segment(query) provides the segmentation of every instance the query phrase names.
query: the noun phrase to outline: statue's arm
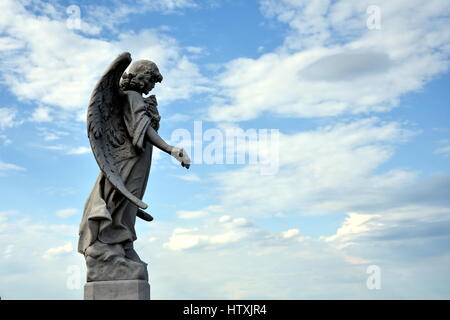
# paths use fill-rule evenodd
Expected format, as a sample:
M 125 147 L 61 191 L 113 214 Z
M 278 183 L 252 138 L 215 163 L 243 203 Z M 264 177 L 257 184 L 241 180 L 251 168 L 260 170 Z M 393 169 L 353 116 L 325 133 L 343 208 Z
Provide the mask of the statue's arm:
M 146 133 L 146 136 L 149 141 L 155 146 L 161 150 L 169 154 L 171 154 L 173 150 L 174 147 L 166 143 L 158 134 L 154 129 L 152 126 L 148 126 Z
M 177 159 L 181 164 L 181 165 L 187 169 L 189 169 L 191 161 L 187 153 L 184 149 L 171 146 L 166 143 L 151 126 L 148 126 L 146 133 L 146 138 L 155 146 L 161 150 L 171 155 Z

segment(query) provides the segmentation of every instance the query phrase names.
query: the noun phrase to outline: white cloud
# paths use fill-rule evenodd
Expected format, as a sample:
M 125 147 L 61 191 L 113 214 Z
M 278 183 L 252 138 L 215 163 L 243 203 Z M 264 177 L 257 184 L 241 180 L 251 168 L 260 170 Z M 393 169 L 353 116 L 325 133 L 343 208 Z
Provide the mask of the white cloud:
M 200 235 L 196 234 L 195 235 L 189 234 L 178 234 L 174 233 L 171 237 L 167 243 L 165 243 L 164 247 L 169 249 L 172 250 L 180 250 L 189 249 L 197 246 L 200 245 L 203 241 L 207 241 L 208 237 L 204 235 Z
M 410 299 L 422 297 L 435 298 L 449 296 L 448 286 L 441 280 L 448 272 L 448 227 L 450 212 L 443 209 L 427 207 L 406 207 L 399 209 L 375 213 L 379 221 L 353 223 L 360 226 L 372 222 L 382 222 L 386 227 L 382 229 L 369 228 L 347 233 L 345 240 L 358 244 L 339 249 L 337 244 L 345 238 L 340 237 L 328 242 L 323 239 L 306 238 L 299 242 L 295 236 L 287 239 L 253 223 L 251 228 L 244 228 L 228 223 L 217 224 L 214 217 L 204 219 L 199 227 L 176 227 L 171 223 L 156 222 L 148 232 L 139 235 L 136 249 L 144 261 L 151 261 L 150 270 L 156 299 L 233 299 L 334 299 L 338 297 L 342 299 Z M 0 276 L 0 284 L 3 290 L 2 298 L 13 299 L 49 299 L 82 298 L 84 258 L 75 252 L 73 244 L 77 236 L 77 226 L 54 225 L 44 224 L 24 218 L 0 213 L 0 247 L 8 249 L 8 257 L 0 261 L 3 272 Z M 367 263 L 380 265 L 383 273 L 383 290 L 369 290 L 365 287 Z M 67 266 L 80 266 L 81 281 L 79 290 L 67 290 Z M 27 282 L 29 287 L 40 287 L 39 295 L 14 289 Z M 228 222 L 242 219 L 229 217 Z M 38 247 L 34 239 L 40 239 Z M 20 269 L 11 266 L 22 265 Z M 51 286 L 41 286 L 48 282 Z
M 9 0 L 1 1 L 0 9 L 3 13 L 0 29 L 5 35 L 5 39 L 16 39 L 24 45 L 16 50 L 0 51 L 3 78 L 14 94 L 20 99 L 31 100 L 53 107 L 59 107 L 71 113 L 78 118 L 81 111 L 85 109 L 91 92 L 98 78 L 114 58 L 123 51 L 130 51 L 134 60 L 139 59 L 151 59 L 157 63 L 164 77 L 164 85 L 155 89 L 159 102 L 166 103 L 173 100 L 189 98 L 193 94 L 210 90 L 206 85 L 206 81 L 200 73 L 197 66 L 181 53 L 181 49 L 174 39 L 152 30 L 143 30 L 139 33 L 127 32 L 120 33 L 115 40 L 108 41 L 83 36 L 67 29 L 65 19 L 47 18 L 28 11 L 19 3 Z M 33 118 L 40 121 L 51 119 L 46 106 L 35 111 Z M 161 2 L 159 3 L 174 8 L 187 5 L 187 1 Z
M 45 141 L 53 141 L 58 140 L 63 136 L 68 136 L 69 134 L 68 132 L 64 131 L 51 129 L 46 127 L 39 127 L 37 128 L 39 136 L 42 136 Z
M 436 149 L 435 152 L 437 154 L 445 155 L 446 156 L 450 155 L 450 142 L 446 140 L 442 140 L 444 141 L 440 141 L 440 145 L 442 145 Z
M 216 176 L 222 189 L 220 205 L 191 211 L 182 211 L 175 222 L 153 223 L 148 234 L 140 234 L 136 249 L 144 261 L 149 261 L 155 299 L 326 299 L 423 298 L 424 292 L 427 298 L 450 298 L 447 278 L 449 263 L 448 235 L 450 215 L 449 209 L 416 204 L 421 201 L 442 202 L 448 207 L 449 176 L 419 180 L 418 173 L 400 169 L 382 172 L 381 168 L 393 155 L 395 144 L 405 141 L 411 134 L 402 124 L 370 118 L 351 122 L 341 122 L 314 130 L 280 135 L 280 171 L 276 176 L 261 177 L 258 169 L 249 166 Z M 307 53 L 317 52 L 304 68 L 306 88 L 299 88 L 300 94 L 284 88 L 269 98 L 264 89 L 274 92 L 281 87 L 260 82 L 254 89 L 274 108 L 281 101 L 279 114 L 290 114 L 289 102 L 295 115 L 311 116 L 378 110 L 373 101 L 367 98 L 366 83 L 362 87 L 362 105 L 352 106 L 356 99 L 342 82 L 342 96 L 339 95 L 339 84 L 334 87 L 328 83 L 342 77 L 353 84 L 370 74 L 377 78 L 380 74 L 365 67 L 368 58 L 389 66 L 386 70 L 398 70 L 398 65 L 391 66 L 391 55 L 395 45 L 389 46 L 389 57 L 379 52 L 337 48 L 312 48 L 316 44 L 323 46 L 334 38 L 325 32 L 329 19 L 337 21 L 333 26 L 349 23 L 357 30 L 358 17 L 353 17 L 354 8 L 364 6 L 353 2 L 332 2 L 334 7 L 328 10 L 328 2 L 306 2 L 305 16 L 299 16 L 303 10 L 265 9 L 292 26 L 293 32 L 287 39 L 282 51 L 262 56 L 259 62 L 243 60 L 244 71 L 236 81 L 246 86 L 245 81 L 253 85 L 252 73 L 258 74 L 258 67 L 277 66 L 277 60 L 287 73 L 286 82 L 298 67 L 294 60 L 307 57 Z M 67 265 L 85 266 L 83 257 L 76 253 L 72 245 L 76 241 L 78 226 L 48 224 L 19 216 L 14 218 L 2 212 L 0 216 L 0 245 L 4 259 L 0 259 L 2 297 L 11 299 L 48 298 L 82 298 L 82 290 L 71 291 L 66 288 Z M 303 226 L 292 224 L 287 231 L 275 232 L 259 226 L 254 218 L 270 215 L 309 215 L 329 212 L 347 213 L 347 218 L 332 236 L 317 239 L 299 236 Z M 255 109 L 245 106 L 242 117 L 236 110 L 229 109 L 216 117 L 239 119 L 258 116 L 265 107 L 246 89 L 239 93 L 251 97 L 242 101 L 257 102 Z M 383 290 L 375 292 L 365 289 L 367 263 L 377 263 L 383 269 Z M 29 79 L 42 93 L 34 97 L 32 92 L 27 99 L 52 99 L 57 105 L 63 97 L 52 96 L 39 72 L 32 72 Z M 308 89 L 324 94 L 326 99 L 335 98 L 338 103 L 318 102 L 311 96 L 311 109 L 295 110 L 295 99 L 308 97 Z M 413 80 L 422 79 L 415 64 L 413 73 L 402 73 L 406 80 L 405 88 L 393 87 L 383 98 L 395 97 L 418 84 Z M 99 40 L 83 38 L 87 49 L 100 44 L 100 55 L 115 47 Z M 153 32 L 134 35 L 126 34 L 116 42 L 133 38 L 133 42 L 152 37 Z M 2 39 L 7 51 L 22 46 L 22 39 L 16 43 Z M 176 48 L 167 60 L 177 61 L 181 52 Z M 49 75 L 53 75 L 58 59 L 50 60 Z M 49 146 L 67 152 L 77 149 L 62 145 Z M 49 133 L 43 139 L 52 142 L 61 135 Z M 302 32 L 306 42 L 298 46 L 298 32 Z M 107 58 L 98 62 L 98 73 L 102 72 Z M 233 90 L 222 92 L 229 98 L 238 96 Z M 24 22 L 32 22 L 39 27 L 40 22 L 30 16 Z M 318 78 L 330 79 L 322 86 L 317 86 Z M 74 213 L 73 208 L 60 211 L 63 216 Z M 71 100 L 63 108 L 79 108 Z M 300 1 L 280 1 L 280 5 L 300 3 Z M 405 64 L 421 63 L 417 60 L 406 59 Z M 190 95 L 179 86 L 177 94 Z M 427 15 L 419 5 L 419 18 Z M 197 69 L 188 63 L 184 71 Z M 169 45 L 158 49 L 174 48 L 169 38 Z M 64 92 L 70 96 L 80 99 L 75 93 Z M 280 98 L 285 93 L 294 100 Z M 61 57 L 63 68 L 68 57 Z M 303 29 L 297 28 L 305 17 Z M 68 84 L 77 84 L 67 76 Z M 93 88 L 86 85 L 85 94 Z M 79 73 L 89 74 L 89 68 Z M 42 63 L 37 69 L 46 70 Z M 12 19 L 12 15 L 5 15 L 5 19 Z M 141 57 L 148 57 L 144 49 Z M 322 18 L 327 11 L 330 17 Z M 17 290 L 26 286 L 29 290 Z M 431 67 L 430 74 L 437 71 Z M 227 84 L 221 88 L 232 88 Z
M 40 146 L 36 146 L 39 147 L 49 150 L 59 151 L 67 149 L 67 146 L 59 144 L 60 145 L 52 145 Z
M 0 130 L 2 130 L 12 126 L 16 125 L 16 123 L 15 119 L 17 115 L 17 111 L 15 109 L 11 108 L 0 108 Z
M 108 29 L 108 31 L 116 33 L 120 31 L 116 27 L 128 21 L 130 16 L 134 18 L 136 15 L 143 14 L 154 11 L 166 14 L 177 13 L 180 9 L 192 8 L 197 6 L 195 2 L 188 0 L 138 0 L 136 1 L 115 1 L 107 6 L 103 6 L 92 4 L 85 4 L 83 8 L 87 15 L 83 18 L 82 25 L 82 31 L 88 33 L 98 34 L 104 29 Z
M 58 151 L 64 152 L 65 155 L 79 155 L 88 154 L 91 152 L 91 148 L 83 146 L 79 147 L 74 147 L 63 144 L 45 145 L 39 145 L 35 144 L 34 147 L 42 148 L 47 150 Z M 59 139 L 61 135 L 65 135 L 65 133 L 61 133 L 48 131 L 44 131 L 40 133 L 44 135 L 44 140 L 49 141 L 54 141 Z
M 5 173 L 9 171 L 25 171 L 26 169 L 22 167 L 15 164 L 13 164 L 5 162 L 0 161 L 0 175 Z
M 28 216 L 21 212 L 4 213 L 0 212 L 0 242 L 1 254 L 10 247 L 8 259 L 0 259 L 0 286 L 2 291 L 1 298 L 7 300 L 20 299 L 82 299 L 83 274 L 85 274 L 85 263 L 83 257 L 73 250 L 73 244 L 77 241 L 78 225 L 56 224 L 39 221 L 35 214 Z M 69 290 L 66 284 L 68 279 L 67 268 L 75 266 L 80 272 L 80 290 Z M 28 288 L 24 290 L 18 288 Z
M 89 147 L 79 147 L 75 148 L 72 148 L 67 151 L 67 154 L 70 155 L 77 155 L 86 154 L 91 152 L 91 148 Z
M 35 110 L 32 114 L 30 120 L 34 122 L 49 122 L 53 120 L 53 119 L 50 115 L 51 109 L 47 107 L 39 107 L 35 109 Z
M 246 226 L 250 226 L 251 224 L 247 219 L 240 217 L 238 218 L 234 218 L 231 223 L 235 226 L 244 227 Z
M 213 217 L 214 222 L 218 220 L 221 224 L 207 224 L 200 228 L 176 228 L 173 230 L 168 242 L 164 243 L 165 248 L 176 251 L 196 248 L 204 246 L 209 248 L 213 248 L 217 245 L 221 246 L 231 244 L 239 241 L 253 234 L 253 225 L 246 218 L 238 217 L 233 219 L 228 216 L 222 216 L 218 219 Z M 188 218 L 199 218 L 208 216 L 203 213 L 208 211 L 206 210 L 202 211 L 194 212 L 189 212 Z M 212 211 L 217 211 L 217 208 L 213 207 Z M 197 214 L 200 212 L 202 213 L 201 215 Z M 186 216 L 184 219 L 188 219 Z
M 259 216 L 272 215 L 276 212 L 288 212 L 292 214 L 311 215 L 335 212 L 350 211 L 354 208 L 367 209 L 371 206 L 393 205 L 399 201 L 401 191 L 414 186 L 417 176 L 416 172 L 398 169 L 379 173 L 378 168 L 392 157 L 395 145 L 405 141 L 411 136 L 412 132 L 405 129 L 398 123 L 383 122 L 375 118 L 371 118 L 350 122 L 343 122 L 309 131 L 300 132 L 288 135 L 280 133 L 279 142 L 279 170 L 277 174 L 262 176 L 257 165 L 250 165 L 223 173 L 218 173 L 213 177 L 219 184 L 217 188 L 224 211 L 243 212 L 249 216 Z
M 10 140 L 6 135 L 0 135 L 0 140 L 4 141 L 3 142 L 3 145 L 6 146 L 11 144 L 12 142 L 11 138 Z
M 164 118 L 164 122 L 165 121 L 182 122 L 187 121 L 191 119 L 191 116 L 185 114 L 177 113 L 176 113 L 170 116 L 171 117 Z
M 11 257 L 13 253 L 14 247 L 13 245 L 9 245 L 4 249 L 3 253 L 3 257 L 6 258 L 6 259 Z
M 189 47 L 186 47 L 186 50 L 191 53 L 198 54 L 202 53 L 204 50 L 204 48 L 191 46 L 187 46 Z
M 449 237 L 448 228 L 450 224 L 450 209 L 446 207 L 415 205 L 407 205 L 400 207 L 377 211 L 372 214 L 349 213 L 346 219 L 334 235 L 322 239 L 334 247 L 341 250 L 352 263 L 365 263 L 369 261 L 379 264 L 386 263 L 398 263 L 402 264 L 417 260 L 424 259 L 437 255 L 448 255 L 450 249 L 447 242 Z
M 231 217 L 229 216 L 223 216 L 219 218 L 219 222 L 223 223 L 231 220 Z
M 195 219 L 204 217 L 208 215 L 208 211 L 199 210 L 195 211 L 179 210 L 181 211 L 177 211 L 177 217 L 180 219 Z
M 63 217 L 64 218 L 72 216 L 78 213 L 78 210 L 74 208 L 65 208 L 67 209 L 62 209 L 57 211 L 56 213 L 59 217 Z
M 218 234 L 210 235 L 194 233 L 178 233 L 175 229 L 173 233 L 170 237 L 168 242 L 164 243 L 164 247 L 170 250 L 178 251 L 183 250 L 196 248 L 200 247 L 204 245 L 222 245 L 232 243 L 240 240 L 244 235 L 242 232 L 230 231 Z
M 196 219 L 203 218 L 210 215 L 215 215 L 221 212 L 222 212 L 222 208 L 219 206 L 215 205 L 211 205 L 199 210 L 181 210 L 176 213 L 178 218 L 181 219 Z
M 450 12 L 450 5 L 444 1 L 423 2 L 419 1 L 381 1 L 376 4 L 382 8 L 382 29 L 374 31 L 366 28 L 366 9 L 371 3 L 367 1 L 282 1 L 262 0 L 262 10 L 270 17 L 274 17 L 289 25 L 291 31 L 280 48 L 255 59 L 241 58 L 233 60 L 226 65 L 226 71 L 218 76 L 219 96 L 209 110 L 209 117 L 216 121 L 240 121 L 254 119 L 264 113 L 307 118 L 386 111 L 396 106 L 401 95 L 419 89 L 434 76 L 447 70 L 450 45 L 450 35 L 446 31 L 450 26 L 447 20 L 439 18 Z
M 290 229 L 284 232 L 282 232 L 282 237 L 286 239 L 292 238 L 298 235 L 299 235 L 299 230 L 297 229 Z
M 372 215 L 353 213 L 349 213 L 348 216 L 341 227 L 337 231 L 335 235 L 326 238 L 326 241 L 334 241 L 339 238 L 341 239 L 354 236 L 356 234 L 366 232 L 374 228 L 382 226 L 382 224 L 374 224 L 369 222 L 372 218 L 380 217 L 377 215 Z
M 224 244 L 236 242 L 240 240 L 244 235 L 244 234 L 234 231 L 228 231 L 220 234 L 214 235 L 212 235 L 209 239 L 210 243 L 213 244 Z
M 42 256 L 43 259 L 53 259 L 61 255 L 72 252 L 73 251 L 73 247 L 71 242 L 69 242 L 65 244 L 64 245 L 47 249 Z
M 154 264 L 153 273 L 164 279 L 164 286 L 154 279 L 155 291 L 160 299 L 187 297 L 197 299 L 208 298 L 271 299 L 334 299 L 338 298 L 351 299 L 406 299 L 421 296 L 425 289 L 427 297 L 449 296 L 450 292 L 442 280 L 448 270 L 448 226 L 450 222 L 450 213 L 448 209 L 433 207 L 417 206 L 377 211 L 368 216 L 351 211 L 334 236 L 323 238 L 300 237 L 297 225 L 282 233 L 274 233 L 252 222 L 251 227 L 241 228 L 232 224 L 233 218 L 224 216 L 219 219 L 225 222 L 216 224 L 216 218 L 209 216 L 197 227 L 178 227 L 174 229 L 172 224 L 159 224 L 150 231 L 158 240 L 141 247 L 143 260 L 160 261 Z M 366 271 L 368 264 L 377 264 L 383 271 L 383 290 L 366 290 L 367 275 Z M 183 293 L 173 294 L 175 287 L 184 288 Z M 425 281 L 416 281 L 419 275 Z M 355 245 L 342 245 L 349 242 Z M 264 290 L 267 286 L 273 290 Z
M 182 180 L 192 182 L 200 182 L 201 180 L 201 179 L 197 174 L 193 173 L 189 174 L 183 175 L 177 175 L 176 177 Z
M 373 261 L 365 259 L 358 257 L 354 257 L 345 255 L 344 258 L 348 263 L 358 265 L 367 265 L 371 263 Z

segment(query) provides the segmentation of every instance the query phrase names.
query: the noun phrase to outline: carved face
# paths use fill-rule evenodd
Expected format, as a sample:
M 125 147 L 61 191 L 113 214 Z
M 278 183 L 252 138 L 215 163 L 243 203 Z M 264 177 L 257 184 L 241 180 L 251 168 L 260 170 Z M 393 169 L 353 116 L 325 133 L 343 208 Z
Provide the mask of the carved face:
M 142 84 L 142 93 L 144 94 L 148 94 L 155 86 L 155 82 L 151 74 L 138 74 L 136 77 L 138 82 Z

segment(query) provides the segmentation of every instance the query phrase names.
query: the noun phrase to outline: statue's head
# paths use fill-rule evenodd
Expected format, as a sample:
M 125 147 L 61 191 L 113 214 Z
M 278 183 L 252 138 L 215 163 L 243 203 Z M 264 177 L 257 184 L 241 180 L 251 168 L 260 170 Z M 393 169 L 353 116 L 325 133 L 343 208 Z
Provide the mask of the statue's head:
M 122 90 L 131 90 L 146 94 L 152 90 L 157 82 L 160 82 L 164 79 L 160 73 L 158 68 L 154 62 L 147 60 L 139 60 L 132 63 L 128 73 L 125 72 L 122 77 L 122 80 L 120 84 Z

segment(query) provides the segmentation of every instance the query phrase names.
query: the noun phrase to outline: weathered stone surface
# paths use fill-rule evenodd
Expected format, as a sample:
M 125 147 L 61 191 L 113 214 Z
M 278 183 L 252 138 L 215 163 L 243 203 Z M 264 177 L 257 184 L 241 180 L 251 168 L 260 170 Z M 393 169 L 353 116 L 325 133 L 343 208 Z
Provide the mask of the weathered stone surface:
M 87 282 L 98 281 L 127 280 L 148 280 L 147 264 L 140 260 L 134 249 L 131 248 L 127 250 L 120 244 L 112 245 L 105 244 L 97 241 L 86 250 L 87 278 Z
M 84 299 L 87 300 L 150 300 L 150 286 L 148 282 L 144 280 L 119 280 L 115 281 L 98 281 L 85 283 L 84 292 Z

